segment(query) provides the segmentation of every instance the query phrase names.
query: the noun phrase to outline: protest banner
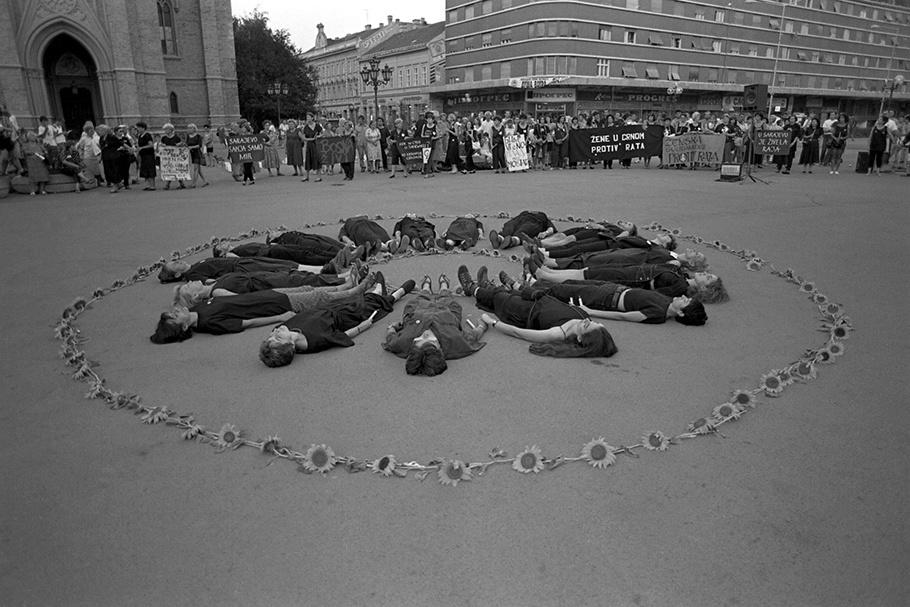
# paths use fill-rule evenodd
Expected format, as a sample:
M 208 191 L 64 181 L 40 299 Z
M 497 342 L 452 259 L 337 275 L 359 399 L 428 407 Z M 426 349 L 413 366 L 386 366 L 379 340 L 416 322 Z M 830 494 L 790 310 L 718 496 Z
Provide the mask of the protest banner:
M 615 160 L 638 157 L 647 157 L 659 155 L 659 141 L 654 137 L 647 137 L 643 125 L 622 125 L 618 126 L 592 129 L 579 129 L 570 131 L 569 138 L 569 158 L 571 162 L 590 161 Z
M 160 159 L 159 176 L 163 181 L 191 180 L 190 165 L 190 155 L 188 147 L 164 146 L 158 146 L 158 154 Z
M 664 137 L 663 142 L 662 164 L 670 166 L 675 165 L 687 165 L 695 163 L 713 165 L 721 165 L 725 139 L 725 135 L 706 133 L 691 132 L 676 136 Z
M 404 160 L 407 169 L 421 171 L 424 163 L 428 162 L 432 148 L 425 145 L 424 141 L 420 139 L 406 139 L 398 142 L 398 148 Z
M 355 157 L 353 141 L 350 136 L 331 136 L 329 137 L 321 137 L 316 139 L 317 150 L 320 163 L 331 166 L 338 163 L 353 162 Z
M 790 135 L 790 130 L 771 130 L 761 129 L 756 131 L 756 153 L 761 154 L 785 155 L 789 153 Z
M 504 140 L 506 164 L 509 172 L 515 172 L 529 169 L 529 163 L 527 153 L 527 147 L 524 135 L 504 135 Z
M 264 160 L 264 155 L 263 142 L 258 135 L 241 135 L 239 136 L 230 136 L 226 138 L 226 143 L 230 159 L 232 163 L 254 162 Z

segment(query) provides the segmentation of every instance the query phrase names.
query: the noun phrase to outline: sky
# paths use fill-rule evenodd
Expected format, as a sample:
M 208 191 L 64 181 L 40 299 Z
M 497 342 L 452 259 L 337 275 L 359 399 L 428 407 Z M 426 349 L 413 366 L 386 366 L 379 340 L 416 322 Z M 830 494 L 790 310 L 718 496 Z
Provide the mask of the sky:
M 375 28 L 381 23 L 386 23 L 388 14 L 404 22 L 423 17 L 430 24 L 444 19 L 445 0 L 231 0 L 232 12 L 234 16 L 248 15 L 257 9 L 267 14 L 271 29 L 283 29 L 289 32 L 292 43 L 304 52 L 314 46 L 318 23 L 324 23 L 326 36 L 336 38 L 365 29 L 365 25 L 369 23 Z

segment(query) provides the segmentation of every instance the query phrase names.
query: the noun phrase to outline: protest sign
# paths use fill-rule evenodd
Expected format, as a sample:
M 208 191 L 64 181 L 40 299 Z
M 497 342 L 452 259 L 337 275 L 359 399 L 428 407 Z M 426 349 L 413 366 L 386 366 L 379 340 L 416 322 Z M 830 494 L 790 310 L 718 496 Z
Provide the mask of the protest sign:
M 529 165 L 527 153 L 527 147 L 524 135 L 504 135 L 504 140 L 506 164 L 509 172 L 514 172 L 529 169 Z
M 338 163 L 353 162 L 355 157 L 353 142 L 351 136 L 331 136 L 317 138 L 315 142 L 320 163 L 331 166 Z
M 264 154 L 263 143 L 258 135 L 242 135 L 226 137 L 226 143 L 230 159 L 232 163 L 238 163 L 258 161 L 264 160 Z
M 569 138 L 569 158 L 571 162 L 588 161 L 614 160 L 638 157 L 647 157 L 659 155 L 659 140 L 653 137 L 647 137 L 643 125 L 623 125 L 619 126 L 591 129 L 579 129 L 570 131 Z
M 771 130 L 761 129 L 756 131 L 756 153 L 762 154 L 785 155 L 789 153 L 790 135 L 790 130 Z
M 164 146 L 159 146 L 158 151 L 160 162 L 159 175 L 162 181 L 170 181 L 187 180 L 191 179 L 190 168 L 190 155 L 188 147 Z
M 667 165 L 684 165 L 696 163 L 714 165 L 719 165 L 722 160 L 725 136 L 717 134 L 692 132 L 676 136 L 664 137 L 663 144 L 662 164 Z
M 432 148 L 425 146 L 423 140 L 419 139 L 405 139 L 398 142 L 398 147 L 406 166 L 407 170 L 421 170 L 424 163 L 428 162 Z

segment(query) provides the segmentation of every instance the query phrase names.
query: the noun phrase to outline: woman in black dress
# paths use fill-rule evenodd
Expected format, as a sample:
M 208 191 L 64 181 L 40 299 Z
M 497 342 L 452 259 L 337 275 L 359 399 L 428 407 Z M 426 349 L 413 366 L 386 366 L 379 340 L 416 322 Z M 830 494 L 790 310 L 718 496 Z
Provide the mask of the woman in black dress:
M 200 187 L 207 187 L 209 183 L 202 174 L 201 167 L 203 163 L 203 136 L 199 133 L 196 125 L 192 123 L 187 125 L 188 133 L 185 143 L 190 153 L 190 163 L 193 188 L 197 187 L 197 179 L 201 179 L 203 183 Z
M 301 181 L 305 182 L 309 181 L 309 172 L 314 170 L 316 174 L 313 181 L 319 182 L 323 179 L 319 176 L 320 162 L 317 146 L 317 138 L 321 136 L 323 132 L 322 126 L 315 122 L 314 113 L 308 112 L 306 116 L 306 122 L 301 130 L 304 148 L 304 166 L 305 176 Z
M 799 163 L 802 167 L 802 173 L 812 173 L 812 166 L 818 162 L 819 158 L 819 140 L 822 136 L 823 132 L 820 126 L 817 118 L 812 118 L 808 126 L 804 128 L 801 136 L 802 144 L 802 148 Z
M 481 309 L 495 314 L 497 319 L 486 313 L 481 318 L 484 325 L 507 335 L 532 342 L 529 351 L 537 355 L 563 358 L 574 357 L 609 357 L 616 353 L 617 349 L 612 337 L 605 327 L 597 323 L 592 323 L 587 313 L 577 308 L 548 295 L 533 299 L 503 287 L 494 287 L 486 278 L 485 267 L 478 274 L 478 282 L 474 281 L 465 265 L 458 268 L 459 281 L 466 295 L 474 298 Z
M 876 175 L 880 175 L 883 162 L 883 158 L 887 145 L 888 140 L 887 117 L 882 114 L 876 121 L 870 132 L 869 141 L 869 166 L 867 174 L 872 174 L 874 169 Z
M 155 159 L 154 142 L 153 136 L 147 130 L 147 124 L 144 122 L 138 122 L 136 126 L 138 133 L 137 142 L 137 146 L 139 162 L 139 175 L 140 179 L 145 179 L 146 185 L 142 190 L 149 191 L 154 191 L 156 188 L 155 177 L 156 179 Z

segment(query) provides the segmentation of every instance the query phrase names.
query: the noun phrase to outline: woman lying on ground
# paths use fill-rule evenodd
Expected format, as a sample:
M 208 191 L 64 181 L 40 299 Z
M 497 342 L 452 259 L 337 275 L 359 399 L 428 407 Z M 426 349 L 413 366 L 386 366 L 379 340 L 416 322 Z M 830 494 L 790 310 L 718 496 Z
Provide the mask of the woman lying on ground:
M 335 274 L 346 275 L 349 267 L 343 265 L 343 261 L 333 261 L 321 266 L 311 266 L 287 260 L 255 257 L 218 257 L 202 260 L 193 264 L 180 260 L 166 262 L 158 274 L 159 282 L 166 283 L 184 281 L 213 279 L 231 273 L 272 272 L 283 272 L 294 271 L 333 275 Z M 338 255 L 345 255 L 344 249 Z
M 444 274 L 439 279 L 439 294 L 432 294 L 432 282 L 429 276 L 425 276 L 416 298 L 409 301 L 404 310 L 401 321 L 389 325 L 383 347 L 390 352 L 406 360 L 406 372 L 410 375 L 420 375 L 435 376 L 445 371 L 447 367 L 445 360 L 463 358 L 484 347 L 485 343 L 479 341 L 486 327 L 473 325 L 468 329 L 462 327 L 462 307 L 452 296 L 448 279 Z
M 388 232 L 377 223 L 365 215 L 347 218 L 339 231 L 339 240 L 343 243 L 355 247 L 364 246 L 364 257 L 366 258 L 381 251 L 386 251 L 394 254 L 399 251 L 400 243 L 389 236 Z
M 414 213 L 408 213 L 393 226 L 393 239 L 398 243 L 398 252 L 403 252 L 407 250 L 408 244 L 416 250 L 421 252 L 434 247 L 436 238 L 435 225 L 427 221 L 424 217 L 418 216 Z
M 181 342 L 191 337 L 194 331 L 216 334 L 238 333 L 247 328 L 269 325 L 288 320 L 296 313 L 326 305 L 331 302 L 356 301 L 377 282 L 384 283 L 384 279 L 379 272 L 374 276 L 347 290 L 334 292 L 309 289 L 304 291 L 297 289 L 266 290 L 227 297 L 217 297 L 206 300 L 189 309 L 182 306 L 175 306 L 171 311 L 162 313 L 154 334 L 150 338 L 153 343 L 159 344 Z
M 357 259 L 363 256 L 363 247 L 352 249 L 344 246 L 338 247 L 328 244 L 316 243 L 305 246 L 293 245 L 254 243 L 249 243 L 233 246 L 227 242 L 220 242 L 213 247 L 213 257 L 256 257 L 288 260 L 300 264 L 312 266 L 322 266 L 333 261 L 337 261 L 343 265 L 348 265 L 352 259 Z
M 506 249 L 522 244 L 521 234 L 531 238 L 544 239 L 556 233 L 556 229 L 552 222 L 544 212 L 538 211 L 522 211 L 515 217 L 508 220 L 500 231 L 491 230 L 489 234 L 490 241 L 494 249 Z
M 634 223 L 620 219 L 616 224 L 608 222 L 590 222 L 583 226 L 573 227 L 554 234 L 533 244 L 548 249 L 554 247 L 565 246 L 573 243 L 606 236 L 613 238 L 619 238 L 629 236 L 637 236 L 637 227 Z
M 605 281 L 621 284 L 627 287 L 655 291 L 670 298 L 685 295 L 698 298 L 705 303 L 721 303 L 729 300 L 729 296 L 720 278 L 714 274 L 703 272 L 694 272 L 690 279 L 679 267 L 667 264 L 663 265 L 646 264 L 637 266 L 593 266 L 588 268 L 563 270 L 540 267 L 534 274 L 537 279 L 553 283 L 588 280 Z
M 571 280 L 561 283 L 553 283 L 539 280 L 522 288 L 520 292 L 534 299 L 547 295 L 576 306 L 592 317 L 652 324 L 664 323 L 670 317 L 683 324 L 697 326 L 704 325 L 707 319 L 704 307 L 698 299 L 692 299 L 686 296 L 670 297 L 652 290 L 633 288 L 607 281 L 581 281 Z M 501 279 L 509 277 L 501 275 Z
M 540 255 L 542 261 L 546 259 L 555 259 L 570 257 L 585 253 L 626 249 L 645 249 L 662 248 L 672 252 L 678 247 L 675 238 L 668 232 L 661 232 L 649 240 L 636 235 L 618 236 L 614 237 L 605 231 L 593 235 L 583 240 L 578 240 L 561 246 L 549 247 L 532 247 L 531 255 Z
M 529 349 L 533 354 L 563 358 L 574 357 L 609 357 L 616 353 L 617 349 L 612 337 L 604 326 L 591 322 L 588 313 L 548 295 L 532 300 L 504 287 L 495 287 L 487 280 L 487 269 L 481 266 L 475 283 L 465 265 L 458 268 L 459 281 L 466 295 L 475 298 L 478 306 L 483 310 L 494 313 L 498 319 L 484 313 L 481 319 L 483 324 L 509 336 L 533 342 Z
M 301 232 L 296 230 L 289 230 L 282 232 L 267 232 L 265 240 L 266 244 L 275 244 L 296 246 L 303 247 L 326 247 L 333 248 L 337 251 L 347 246 L 338 240 L 324 235 Z
M 648 249 L 622 249 L 579 254 L 573 257 L 555 259 L 534 255 L 525 258 L 526 264 L 534 271 L 539 267 L 546 267 L 554 269 L 579 269 L 596 266 L 625 266 L 647 264 L 663 264 L 678 265 L 688 271 L 706 271 L 708 266 L 705 255 L 692 249 L 687 249 L 682 253 L 671 252 L 661 247 L 655 247 Z
M 364 279 L 368 271 L 367 266 L 363 265 L 357 271 L 349 273 L 347 278 L 341 278 L 336 275 L 318 274 L 296 271 L 274 272 L 233 273 L 204 281 L 194 280 L 182 284 L 174 288 L 174 305 L 182 305 L 189 308 L 207 299 L 214 297 L 230 296 L 271 289 L 281 289 L 294 288 L 303 291 L 314 288 L 319 288 L 329 292 L 352 288 L 358 279 Z
M 415 287 L 414 280 L 409 280 L 389 296 L 385 291 L 384 283 L 377 284 L 359 300 L 330 303 L 298 313 L 273 329 L 269 336 L 260 345 L 259 358 L 268 367 L 278 367 L 290 364 L 297 353 L 313 353 L 336 347 L 349 347 L 354 345 L 353 338 L 370 328 L 375 321 L 387 315 L 393 308 L 394 304 Z
M 472 247 L 480 240 L 484 238 L 484 228 L 482 223 L 477 219 L 475 215 L 470 213 L 453 220 L 443 236 L 436 239 L 436 246 L 441 249 L 447 250 L 451 250 L 457 246 L 462 250 L 466 250 Z

